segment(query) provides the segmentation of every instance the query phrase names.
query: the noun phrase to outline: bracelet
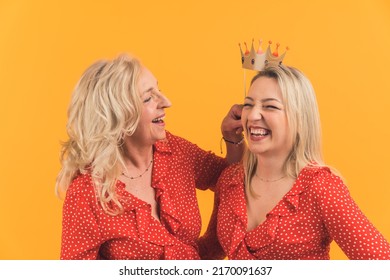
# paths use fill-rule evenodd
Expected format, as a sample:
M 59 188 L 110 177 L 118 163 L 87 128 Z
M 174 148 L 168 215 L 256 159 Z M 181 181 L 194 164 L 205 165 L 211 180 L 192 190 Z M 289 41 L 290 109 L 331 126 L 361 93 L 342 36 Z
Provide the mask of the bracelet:
M 225 139 L 227 138 L 222 137 L 222 138 L 225 142 L 233 144 L 238 145 L 242 144 L 244 141 L 244 136 L 240 141 L 236 142 L 232 141 Z
M 242 139 L 237 142 L 231 141 L 227 139 L 222 136 L 221 140 L 220 141 L 220 146 L 221 154 L 223 154 L 222 145 L 222 140 L 223 140 L 228 143 L 233 144 L 237 146 L 238 146 L 244 142 L 244 137 L 242 137 Z

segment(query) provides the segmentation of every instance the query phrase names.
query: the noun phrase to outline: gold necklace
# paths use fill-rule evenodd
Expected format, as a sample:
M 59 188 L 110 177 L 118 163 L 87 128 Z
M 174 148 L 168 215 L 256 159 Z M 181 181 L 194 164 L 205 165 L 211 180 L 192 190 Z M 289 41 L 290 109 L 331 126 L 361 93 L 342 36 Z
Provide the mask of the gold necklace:
M 276 182 L 280 180 L 281 180 L 287 176 L 288 175 L 285 175 L 279 178 L 274 180 L 264 179 L 257 175 L 257 173 L 255 173 L 255 176 L 259 178 L 261 181 L 266 182 Z
M 122 175 L 131 180 L 136 179 L 141 177 L 148 171 L 151 166 L 153 162 L 153 159 L 152 159 L 144 172 L 137 176 L 130 176 L 126 175 L 124 171 L 123 170 Z M 127 173 L 127 168 L 126 171 Z

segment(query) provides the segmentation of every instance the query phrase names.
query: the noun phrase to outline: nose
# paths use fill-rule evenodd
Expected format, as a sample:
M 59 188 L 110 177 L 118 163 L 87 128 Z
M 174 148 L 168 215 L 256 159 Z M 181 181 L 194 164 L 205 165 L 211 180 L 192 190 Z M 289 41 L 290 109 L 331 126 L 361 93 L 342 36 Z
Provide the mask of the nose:
M 158 103 L 160 108 L 168 108 L 172 106 L 172 104 L 170 100 L 162 93 L 160 91 L 159 96 L 159 101 Z
M 259 120 L 261 120 L 263 118 L 262 113 L 262 111 L 260 107 L 258 106 L 253 106 L 248 115 L 248 120 L 254 121 Z

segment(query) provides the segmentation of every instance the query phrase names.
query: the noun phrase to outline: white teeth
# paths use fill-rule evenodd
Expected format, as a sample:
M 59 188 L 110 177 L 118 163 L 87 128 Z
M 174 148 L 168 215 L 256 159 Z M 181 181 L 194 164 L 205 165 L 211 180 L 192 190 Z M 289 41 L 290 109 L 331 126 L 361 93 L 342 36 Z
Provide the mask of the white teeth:
M 157 118 L 152 120 L 152 122 L 162 122 L 164 118 L 165 117 L 160 117 L 162 118 Z
M 253 134 L 263 136 L 270 134 L 268 132 L 268 130 L 260 128 L 250 128 L 250 133 Z

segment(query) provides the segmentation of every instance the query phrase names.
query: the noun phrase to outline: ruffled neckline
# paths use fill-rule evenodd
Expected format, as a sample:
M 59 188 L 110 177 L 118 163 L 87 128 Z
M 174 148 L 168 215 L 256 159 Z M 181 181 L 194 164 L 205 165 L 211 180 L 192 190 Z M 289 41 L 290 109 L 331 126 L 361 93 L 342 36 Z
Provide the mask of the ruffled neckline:
M 175 236 L 182 224 L 178 214 L 172 203 L 168 189 L 168 185 L 166 176 L 158 176 L 158 174 L 169 174 L 170 167 L 169 162 L 169 158 L 172 153 L 169 143 L 170 134 L 167 131 L 167 139 L 155 143 L 153 158 L 154 163 L 152 171 L 152 186 L 156 192 L 156 200 L 159 205 L 160 222 L 151 216 L 151 205 L 135 196 L 126 190 L 126 186 L 122 181 L 118 180 L 116 186 L 116 190 L 122 204 L 126 213 L 131 211 L 135 212 L 138 233 L 143 240 L 157 245 L 164 246 L 165 255 L 170 256 L 176 251 L 183 251 L 178 247 L 186 246 L 190 246 L 180 242 Z M 154 235 L 156 230 L 160 233 L 161 239 L 152 238 L 151 227 L 153 227 Z M 193 255 L 192 258 L 197 258 L 198 255 L 194 247 L 193 250 L 187 250 L 189 254 Z M 157 167 L 159 172 L 154 172 Z
M 279 224 L 279 219 L 282 217 L 296 215 L 299 209 L 299 201 L 300 195 L 311 185 L 307 182 L 307 178 L 313 178 L 315 174 L 324 169 L 330 170 L 326 167 L 306 167 L 302 169 L 291 188 L 266 216 L 266 220 L 251 230 L 247 232 L 247 225 L 248 221 L 244 185 L 244 170 L 241 164 L 235 175 L 231 180 L 231 183 L 225 194 L 227 195 L 226 200 L 230 202 L 229 204 L 237 218 L 236 219 L 232 239 L 233 243 L 230 248 L 231 250 L 230 254 L 233 253 L 234 248 L 246 246 L 251 255 L 247 258 L 257 258 L 251 254 L 269 245 L 274 242 Z M 262 235 L 261 239 L 257 238 Z

